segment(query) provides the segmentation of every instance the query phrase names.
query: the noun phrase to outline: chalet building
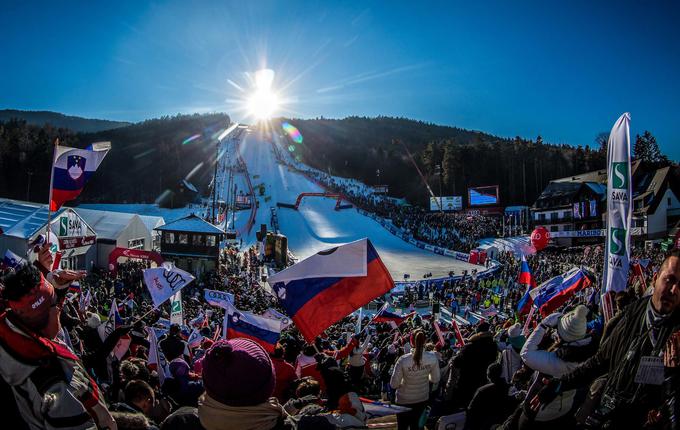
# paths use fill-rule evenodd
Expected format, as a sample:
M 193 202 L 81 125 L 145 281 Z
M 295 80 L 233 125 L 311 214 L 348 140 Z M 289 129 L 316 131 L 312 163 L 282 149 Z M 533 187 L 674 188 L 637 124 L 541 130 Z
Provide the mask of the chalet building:
M 219 255 L 219 243 L 224 239 L 225 231 L 193 214 L 186 217 L 168 223 L 155 229 L 161 233 L 161 240 L 160 253 L 165 260 L 173 262 L 177 267 L 198 276 L 206 272 L 217 268 Z

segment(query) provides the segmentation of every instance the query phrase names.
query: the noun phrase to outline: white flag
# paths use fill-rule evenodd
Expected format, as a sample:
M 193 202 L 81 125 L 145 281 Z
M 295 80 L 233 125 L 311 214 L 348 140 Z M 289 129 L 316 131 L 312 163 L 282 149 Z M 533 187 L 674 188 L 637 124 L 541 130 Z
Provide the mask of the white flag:
M 220 307 L 226 310 L 230 304 L 234 305 L 234 295 L 223 291 L 204 289 L 204 298 L 209 305 Z
M 281 323 L 281 330 L 284 330 L 292 324 L 292 320 L 287 316 L 280 312 L 272 308 L 266 309 L 266 311 L 262 313 L 262 316 L 267 318 L 279 320 Z
M 176 267 L 173 264 L 165 262 L 161 267 L 146 269 L 143 270 L 144 281 L 151 296 L 155 308 L 158 307 L 176 293 L 195 279 L 193 275 Z
M 182 305 L 181 290 L 179 290 L 171 297 L 170 301 L 170 305 L 171 311 L 170 317 L 171 325 L 175 323 L 179 325 L 183 325 L 183 312 Z
M 632 193 L 630 153 L 630 138 L 629 129 L 630 117 L 629 113 L 624 113 L 617 121 L 612 129 L 609 137 L 607 154 L 608 164 L 607 205 L 606 250 L 604 273 L 604 286 L 603 291 L 613 291 L 618 292 L 626 289 L 629 269 Z
M 149 345 L 148 364 L 151 368 L 155 367 L 157 371 L 160 385 L 162 386 L 166 378 L 171 376 L 168 364 L 162 352 L 159 348 L 156 333 L 153 327 L 146 327 L 146 332 L 147 330 Z

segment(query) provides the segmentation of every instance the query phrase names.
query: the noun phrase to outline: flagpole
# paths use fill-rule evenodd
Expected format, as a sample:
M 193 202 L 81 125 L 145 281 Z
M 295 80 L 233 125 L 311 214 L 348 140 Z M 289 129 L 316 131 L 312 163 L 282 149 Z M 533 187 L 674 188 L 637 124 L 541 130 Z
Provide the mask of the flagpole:
M 50 176 L 50 183 L 48 205 L 48 213 L 46 231 L 46 242 L 49 243 L 50 229 L 51 218 L 52 214 L 51 205 L 53 194 L 54 169 L 54 165 L 56 161 L 57 154 L 57 150 L 59 143 L 59 138 L 56 138 L 54 143 L 53 154 Z

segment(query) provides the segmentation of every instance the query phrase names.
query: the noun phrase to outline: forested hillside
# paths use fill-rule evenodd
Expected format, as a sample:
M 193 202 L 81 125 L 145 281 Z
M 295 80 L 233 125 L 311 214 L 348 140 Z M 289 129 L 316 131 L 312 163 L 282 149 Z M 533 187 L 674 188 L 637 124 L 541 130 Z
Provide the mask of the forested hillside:
M 181 179 L 187 178 L 201 190 L 205 190 L 212 177 L 216 147 L 214 135 L 228 126 L 229 118 L 226 114 L 197 115 L 156 118 L 125 127 L 93 133 L 77 134 L 67 129 L 32 125 L 24 121 L 13 120 L 0 124 L 0 196 L 46 202 L 48 197 L 50 164 L 54 139 L 59 136 L 60 144 L 83 148 L 95 141 L 111 141 L 112 149 L 78 200 L 90 202 L 127 202 L 152 203 L 162 195 L 169 195 L 166 191 L 175 192 Z M 195 135 L 199 136 L 186 143 L 188 138 Z
M 48 124 L 57 128 L 66 128 L 76 132 L 96 132 L 131 125 L 127 122 L 113 121 L 108 120 L 84 118 L 76 116 L 70 116 L 55 112 L 47 111 L 31 111 L 6 109 L 0 111 L 0 122 L 6 122 L 13 119 L 25 120 L 28 124 L 40 126 Z
M 402 145 L 393 143 L 393 139 L 399 139 L 408 147 L 433 190 L 438 195 L 439 177 L 435 175 L 437 164 L 442 166 L 442 195 L 461 195 L 467 197 L 467 188 L 471 186 L 500 185 L 501 205 L 531 204 L 551 179 L 606 167 L 604 153 L 589 147 L 545 144 L 539 136 L 534 140 L 501 138 L 484 133 L 399 118 L 381 117 L 374 118 L 350 117 L 343 119 L 286 120 L 298 128 L 304 139 L 299 152 L 306 163 L 335 175 L 353 177 L 374 185 L 378 180 L 376 171 L 380 169 L 380 182 L 389 185 L 391 195 L 407 198 L 411 201 L 426 204 L 428 197 L 427 191 L 407 155 Z

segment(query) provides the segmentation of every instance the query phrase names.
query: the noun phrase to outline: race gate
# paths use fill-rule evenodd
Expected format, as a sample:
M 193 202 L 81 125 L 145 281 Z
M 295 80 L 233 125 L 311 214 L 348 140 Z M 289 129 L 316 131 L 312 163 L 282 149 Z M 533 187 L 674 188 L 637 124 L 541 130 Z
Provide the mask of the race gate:
M 303 193 L 299 194 L 296 200 L 295 204 L 291 204 L 287 203 L 277 202 L 277 207 L 288 208 L 298 210 L 301 202 L 304 197 L 324 197 L 333 198 L 337 199 L 335 207 L 335 210 L 348 209 L 353 206 L 350 204 L 342 205 L 343 196 L 338 193 L 322 192 L 324 193 L 314 192 L 310 192 L 308 193 Z

